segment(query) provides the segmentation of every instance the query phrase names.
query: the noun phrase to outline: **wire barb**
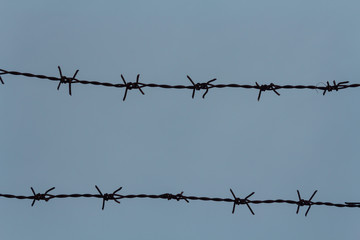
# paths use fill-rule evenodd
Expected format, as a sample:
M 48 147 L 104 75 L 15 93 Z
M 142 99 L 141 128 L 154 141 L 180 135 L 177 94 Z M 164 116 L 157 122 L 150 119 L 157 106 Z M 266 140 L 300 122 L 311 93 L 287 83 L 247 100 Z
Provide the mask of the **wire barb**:
M 119 188 L 112 193 L 110 194 L 107 193 L 103 194 L 100 189 L 99 189 L 97 185 L 95 185 L 95 187 L 99 193 L 102 199 L 103 199 L 102 206 L 102 210 L 104 210 L 105 205 L 105 201 L 112 200 L 113 200 L 118 203 L 120 204 L 120 201 L 116 200 L 122 198 L 118 196 L 121 196 L 117 194 L 115 194 L 123 188 L 121 187 Z
M 76 80 L 75 78 L 76 76 L 79 71 L 80 70 L 76 70 L 76 71 L 73 76 L 72 78 L 67 77 L 62 75 L 61 67 L 59 65 L 58 68 L 60 76 L 60 81 L 58 85 L 57 90 L 61 89 L 60 88 L 61 84 L 64 84 L 68 83 L 69 85 L 69 93 L 70 97 L 72 95 L 71 88 L 71 83 L 75 80 Z
M 193 97 L 194 99 L 195 91 L 195 90 L 199 90 L 204 89 L 206 90 L 202 97 L 202 98 L 206 98 L 205 97 L 208 92 L 209 88 L 213 87 L 214 85 L 210 83 L 213 82 L 217 79 L 216 78 L 212 79 L 207 82 L 203 83 L 197 83 L 195 84 L 193 80 L 192 80 L 190 76 L 187 75 L 187 77 L 193 85 L 192 99 Z
M 178 201 L 183 200 L 184 200 L 188 203 L 189 203 L 188 199 L 184 196 L 183 195 L 184 192 L 182 191 L 181 193 L 174 195 L 175 194 L 166 193 L 162 195 L 166 198 L 168 199 L 166 200 L 170 200 L 174 199 Z
M 122 74 L 121 73 L 121 77 L 124 83 L 125 87 L 125 91 L 123 99 L 123 101 L 125 101 L 127 94 L 128 90 L 136 89 L 140 89 L 138 90 L 143 94 L 141 95 L 145 95 L 142 89 L 141 88 L 142 83 L 139 83 L 139 79 L 140 75 L 139 73 L 137 76 L 135 84 L 134 82 L 126 82 L 126 81 Z
M 334 90 L 337 91 L 340 89 L 346 88 L 346 85 L 344 85 L 349 83 L 349 81 L 339 82 L 338 85 L 334 79 L 333 81 L 333 86 L 330 85 L 329 81 L 327 81 L 327 83 L 326 87 L 324 87 L 323 95 L 327 94 L 326 93 L 326 92 L 330 92 Z
M 298 189 L 297 192 L 299 200 L 297 203 L 298 207 L 297 208 L 296 214 L 298 214 L 300 207 L 301 206 L 305 206 L 305 205 L 309 206 L 305 214 L 305 218 L 306 217 L 310 209 L 313 204 L 313 202 L 311 202 L 312 198 L 314 197 L 317 192 L 317 190 L 315 190 L 311 197 L 307 200 L 302 199 L 300 193 Z
M 265 85 L 259 85 L 256 81 L 256 88 L 259 89 L 258 99 L 257 100 L 259 101 L 261 97 L 261 93 L 267 91 L 267 90 L 271 90 L 275 92 L 279 97 L 280 95 L 276 90 L 276 84 L 275 86 L 272 82 L 270 85 L 263 84 Z
M 34 206 L 36 200 L 37 201 L 43 200 L 47 202 L 50 199 L 48 193 L 56 188 L 54 187 L 53 187 L 49 189 L 43 194 L 39 193 L 35 193 L 34 189 L 31 186 L 31 188 L 33 195 L 33 201 L 31 205 L 32 206 Z
M 245 198 L 244 199 L 238 198 L 236 196 L 230 187 L 230 191 L 234 198 L 233 208 L 232 210 L 232 214 L 234 214 L 236 205 L 244 204 L 247 205 L 247 206 L 252 214 L 252 215 L 256 215 L 255 214 L 251 208 L 249 204 L 250 200 L 247 199 L 252 196 L 255 192 L 253 192 L 250 194 Z

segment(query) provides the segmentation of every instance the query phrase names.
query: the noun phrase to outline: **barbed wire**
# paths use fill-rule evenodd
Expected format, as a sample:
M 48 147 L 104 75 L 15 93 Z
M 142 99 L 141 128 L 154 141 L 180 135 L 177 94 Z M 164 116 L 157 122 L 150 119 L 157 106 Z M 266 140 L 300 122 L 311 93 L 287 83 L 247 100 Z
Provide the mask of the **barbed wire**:
M 28 199 L 32 200 L 31 206 L 34 206 L 36 201 L 43 201 L 47 202 L 52 199 L 75 198 L 98 198 L 102 199 L 102 211 L 105 207 L 105 202 L 109 201 L 113 201 L 119 204 L 121 199 L 149 198 L 154 199 L 159 199 L 174 200 L 178 201 L 183 200 L 188 203 L 191 201 L 202 201 L 225 202 L 233 203 L 232 212 L 234 215 L 236 206 L 241 205 L 246 205 L 252 215 L 256 215 L 250 205 L 253 204 L 271 204 L 275 203 L 297 205 L 296 214 L 298 214 L 301 207 L 306 206 L 308 207 L 304 215 L 307 216 L 312 206 L 321 205 L 330 207 L 349 208 L 360 208 L 360 202 L 345 202 L 344 204 L 328 202 L 312 201 L 317 192 L 316 189 L 308 200 L 303 199 L 300 194 L 299 190 L 297 190 L 297 200 L 276 199 L 272 200 L 253 200 L 249 199 L 256 193 L 252 192 L 244 198 L 238 198 L 230 187 L 230 191 L 232 198 L 209 197 L 189 196 L 185 196 L 183 192 L 176 194 L 166 193 L 157 195 L 153 194 L 133 194 L 125 195 L 119 194 L 121 187 L 110 193 L 103 193 L 98 186 L 94 185 L 98 193 L 96 194 L 81 194 L 77 193 L 73 194 L 60 194 L 54 195 L 49 193 L 55 189 L 55 186 L 42 193 L 36 193 L 34 189 L 31 186 L 32 195 L 27 196 L 7 194 L 0 194 L 0 197 L 12 199 L 22 199 L 20 200 Z
M 68 84 L 69 95 L 72 95 L 72 84 L 76 84 L 76 83 L 119 88 L 125 88 L 123 99 L 124 102 L 127 96 L 128 90 L 138 89 L 142 95 L 146 95 L 142 89 L 147 88 L 180 89 L 188 89 L 192 90 L 192 98 L 194 98 L 196 91 L 205 90 L 201 98 L 205 98 L 209 90 L 215 88 L 233 88 L 254 89 L 258 90 L 258 101 L 260 100 L 262 92 L 269 91 L 273 91 L 276 95 L 280 96 L 279 89 L 306 89 L 319 90 L 323 91 L 324 96 L 327 92 L 338 91 L 343 89 L 360 87 L 360 84 L 350 84 L 349 81 L 345 81 L 337 83 L 334 79 L 332 83 L 328 81 L 323 86 L 309 85 L 278 85 L 273 83 L 267 84 L 260 84 L 255 81 L 255 85 L 241 84 L 237 84 L 233 83 L 229 84 L 214 84 L 213 82 L 217 80 L 216 78 L 210 80 L 206 82 L 195 83 L 190 76 L 186 75 L 192 85 L 173 85 L 150 83 L 145 83 L 139 82 L 140 74 L 137 75 L 135 82 L 127 82 L 124 76 L 120 75 L 123 83 L 114 84 L 114 83 L 84 80 L 75 79 L 79 71 L 77 69 L 71 78 L 63 75 L 60 67 L 58 65 L 59 77 L 55 77 L 22 72 L 0 69 L 0 83 L 5 84 L 1 76 L 2 75 L 17 75 L 59 82 L 57 89 L 59 90 L 62 84 Z

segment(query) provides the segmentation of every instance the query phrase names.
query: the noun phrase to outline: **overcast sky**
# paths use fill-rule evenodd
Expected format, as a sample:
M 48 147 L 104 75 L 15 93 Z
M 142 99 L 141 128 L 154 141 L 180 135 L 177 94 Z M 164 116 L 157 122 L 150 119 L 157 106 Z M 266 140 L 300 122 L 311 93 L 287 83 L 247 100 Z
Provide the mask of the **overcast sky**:
M 192 90 L 144 88 L 145 96 L 136 90 L 129 91 L 126 101 L 122 101 L 124 89 L 74 84 L 72 88 L 73 96 L 69 96 L 65 84 L 58 91 L 56 82 L 17 76 L 3 75 L 4 85 L 0 85 L 0 193 L 31 195 L 31 186 L 39 193 L 56 186 L 52 193 L 97 193 L 94 186 L 98 185 L 104 194 L 122 186 L 122 194 L 155 194 L 183 192 L 187 195 L 231 198 L 230 187 L 241 198 L 255 191 L 251 199 L 297 199 L 296 189 L 300 190 L 303 198 L 308 199 L 315 190 L 319 190 L 313 200 L 335 202 L 360 201 L 359 180 L 359 157 L 360 129 L 359 88 L 323 94 L 314 90 L 279 90 L 280 96 L 268 91 L 262 94 L 261 101 L 257 101 L 258 91 L 242 89 L 211 89 L 204 100 L 201 91 L 191 98 Z M 133 82 L 140 73 L 144 83 L 189 84 L 186 74 L 197 82 L 204 82 L 217 77 L 216 83 L 260 84 L 312 84 L 320 86 L 330 80 L 360 83 L 360 60 L 359 1 L 187 1 L 28 1 L 2 0 L 0 12 L 0 68 L 53 76 L 58 76 L 57 65 L 61 66 L 64 75 L 71 76 L 79 68 L 77 78 L 82 79 L 122 83 L 120 73 Z M 31 201 L 0 198 L 0 239 L 89 239 L 112 238 L 137 239 L 220 239 L 229 238 L 264 239 L 359 239 L 360 210 L 318 206 L 313 206 L 306 218 L 304 206 L 296 216 L 296 205 L 276 204 L 252 205 L 255 216 L 244 206 L 238 206 L 234 215 L 231 203 L 169 201 L 158 199 L 123 199 L 121 203 L 107 202 L 105 210 L 101 210 L 101 199 L 54 199 L 48 202 L 37 202 L 31 208 Z

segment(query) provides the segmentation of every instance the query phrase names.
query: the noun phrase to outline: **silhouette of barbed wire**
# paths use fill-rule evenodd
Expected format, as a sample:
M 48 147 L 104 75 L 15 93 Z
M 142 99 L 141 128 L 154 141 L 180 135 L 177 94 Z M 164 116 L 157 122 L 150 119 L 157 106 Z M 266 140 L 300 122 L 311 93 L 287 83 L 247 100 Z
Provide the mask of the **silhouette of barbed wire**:
M 254 85 L 244 84 L 237 84 L 233 83 L 227 84 L 214 84 L 215 78 L 205 82 L 195 83 L 191 77 L 187 75 L 188 80 L 190 81 L 192 85 L 174 85 L 139 82 L 140 74 L 137 75 L 135 82 L 127 82 L 122 74 L 120 76 L 123 83 L 113 83 L 96 81 L 92 81 L 76 79 L 79 70 L 76 70 L 72 77 L 63 76 L 60 66 L 58 65 L 59 77 L 55 77 L 22 72 L 0 69 L 0 83 L 5 84 L 1 76 L 4 75 L 12 75 L 23 76 L 32 78 L 36 78 L 59 82 L 57 89 L 59 90 L 62 84 L 68 84 L 69 95 L 72 95 L 72 85 L 77 83 L 82 84 L 120 88 L 125 88 L 123 99 L 125 101 L 129 90 L 138 89 L 142 95 L 146 95 L 143 90 L 145 88 L 179 89 L 188 89 L 192 90 L 192 98 L 194 98 L 196 91 L 205 90 L 204 94 L 202 96 L 203 99 L 208 93 L 210 89 L 219 88 L 217 89 L 226 88 L 234 88 L 253 89 L 258 90 L 258 101 L 260 100 L 262 92 L 269 91 L 273 91 L 276 95 L 280 96 L 279 89 L 306 89 L 319 90 L 323 91 L 324 96 L 327 92 L 338 91 L 343 89 L 360 87 L 360 84 L 350 84 L 349 81 L 336 82 L 334 79 L 331 84 L 328 80 L 324 86 L 308 85 L 278 85 L 273 83 L 267 84 L 260 84 L 256 82 Z
M 102 199 L 102 210 L 104 210 L 105 202 L 109 201 L 113 201 L 120 204 L 120 200 L 125 199 L 146 198 L 172 200 L 180 201 L 182 200 L 188 203 L 192 201 L 202 201 L 225 202 L 233 203 L 232 212 L 234 214 L 236 206 L 241 205 L 246 205 L 253 216 L 255 214 L 250 205 L 265 204 L 274 204 L 272 203 L 284 204 L 297 205 L 296 214 L 298 214 L 301 207 L 306 206 L 308 207 L 304 215 L 307 216 L 311 207 L 314 206 L 323 206 L 343 208 L 360 208 L 360 202 L 345 202 L 344 204 L 338 203 L 316 201 L 312 201 L 318 190 L 314 191 L 310 198 L 306 200 L 301 197 L 299 190 L 297 192 L 298 199 L 296 200 L 277 199 L 267 200 L 254 200 L 250 199 L 255 193 L 255 191 L 243 198 L 238 198 L 230 187 L 230 192 L 233 198 L 229 198 L 197 196 L 186 196 L 183 192 L 176 194 L 167 193 L 161 194 L 119 194 L 121 187 L 110 193 L 103 193 L 97 185 L 94 186 L 99 194 L 92 194 L 88 193 L 84 194 L 77 193 L 71 194 L 50 194 L 55 188 L 54 186 L 43 193 L 36 193 L 34 189 L 31 186 L 32 195 L 24 196 L 25 195 L 0 194 L 0 197 L 4 198 L 25 200 L 27 199 L 32 200 L 31 206 L 34 206 L 36 201 L 43 201 L 47 202 L 54 199 L 75 198 L 97 198 Z

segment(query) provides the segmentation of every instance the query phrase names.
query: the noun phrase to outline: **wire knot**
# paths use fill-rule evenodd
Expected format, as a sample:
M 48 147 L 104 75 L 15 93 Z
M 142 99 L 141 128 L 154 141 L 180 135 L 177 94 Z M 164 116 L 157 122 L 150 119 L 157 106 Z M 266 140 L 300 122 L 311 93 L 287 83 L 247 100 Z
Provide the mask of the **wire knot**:
M 236 205 L 247 205 L 248 208 L 253 215 L 255 215 L 249 204 L 250 202 L 250 200 L 248 198 L 252 196 L 255 192 L 253 192 L 250 194 L 245 198 L 244 199 L 236 197 L 236 196 L 230 187 L 231 194 L 232 194 L 234 198 L 234 202 L 233 207 L 232 214 L 234 214 Z
M 208 81 L 209 82 L 201 83 L 197 83 L 195 84 L 193 80 L 187 75 L 187 77 L 193 85 L 192 90 L 193 88 L 192 97 L 193 98 L 194 98 L 195 92 L 195 90 L 199 90 L 204 89 L 206 90 L 202 97 L 202 98 L 206 98 L 205 97 L 208 92 L 209 88 L 212 88 L 214 85 L 210 83 L 216 80 L 216 78 L 213 79 Z
M 343 84 L 348 84 L 349 82 L 350 81 L 339 82 L 341 83 L 336 83 L 335 79 L 334 81 L 333 79 L 333 85 L 330 85 L 329 81 L 327 81 L 327 85 L 324 88 L 323 96 L 324 94 L 325 96 L 326 92 L 330 92 L 334 90 L 337 91 L 341 89 L 343 89 L 347 87 L 348 86 Z
M 35 201 L 39 201 L 43 200 L 47 202 L 47 201 L 51 199 L 51 196 L 47 194 L 51 191 L 55 189 L 55 187 L 53 187 L 49 189 L 44 193 L 43 194 L 39 193 L 35 193 L 34 189 L 31 186 L 31 188 L 33 195 L 33 201 L 31 205 L 32 206 L 34 206 L 35 202 Z
M 142 89 L 141 88 L 142 83 L 139 83 L 139 80 L 140 74 L 137 75 L 136 82 L 126 82 L 126 81 L 122 74 L 121 73 L 121 77 L 124 83 L 125 89 L 124 98 L 123 96 L 123 101 L 125 101 L 127 94 L 128 90 L 136 89 L 140 89 L 138 90 L 143 94 L 141 95 L 145 95 Z
M 184 196 L 183 195 L 184 192 L 183 191 L 180 193 L 175 195 L 173 194 L 168 193 L 164 194 L 165 198 L 167 198 L 167 200 L 171 200 L 173 199 L 178 201 L 183 200 L 184 200 L 188 203 L 189 203 L 188 199 Z
M 311 201 L 313 197 L 314 197 L 317 192 L 317 190 L 315 190 L 311 197 L 307 200 L 302 199 L 300 193 L 298 189 L 297 192 L 299 201 L 296 204 L 298 205 L 296 213 L 297 215 L 301 206 L 309 206 L 305 214 L 306 217 L 310 209 L 313 204 L 313 202 Z
M 60 76 L 60 81 L 58 85 L 57 90 L 59 90 L 61 85 L 61 84 L 65 84 L 68 83 L 69 85 L 69 93 L 70 97 L 72 95 L 71 90 L 71 84 L 75 79 L 76 76 L 79 71 L 80 70 L 76 70 L 76 71 L 73 76 L 73 77 L 70 78 L 62 75 L 62 72 L 60 66 L 58 66 L 58 68 Z
M 189 202 L 186 197 L 183 196 L 183 192 L 184 194 L 183 190 L 181 193 L 177 194 L 176 194 L 174 199 L 178 200 L 177 201 L 181 200 L 181 199 L 186 201 L 188 204 Z
M 261 93 L 266 91 L 269 90 L 274 91 L 274 93 L 276 93 L 279 97 L 280 95 L 276 90 L 276 85 L 275 85 L 272 83 L 271 82 L 268 86 L 267 84 L 259 85 L 256 81 L 256 88 L 259 89 L 258 99 L 257 100 L 259 101 L 261 97 Z
M 123 188 L 121 187 L 119 188 L 112 193 L 107 193 L 103 194 L 100 190 L 96 184 L 95 187 L 99 193 L 101 198 L 103 199 L 102 208 L 103 211 L 105 206 L 105 201 L 112 200 L 113 200 L 118 203 L 120 204 L 120 201 L 116 200 L 121 198 L 121 196 L 117 194 L 115 194 Z

